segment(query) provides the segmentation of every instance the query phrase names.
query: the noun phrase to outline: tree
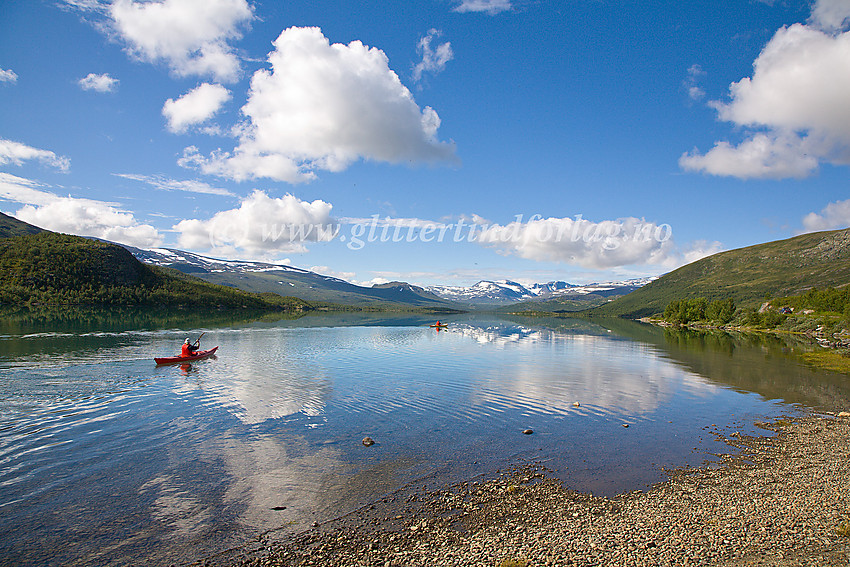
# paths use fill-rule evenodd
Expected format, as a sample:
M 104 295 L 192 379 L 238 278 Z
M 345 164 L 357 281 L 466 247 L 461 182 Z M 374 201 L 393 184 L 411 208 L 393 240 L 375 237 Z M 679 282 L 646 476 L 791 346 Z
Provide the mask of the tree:
M 679 301 L 675 300 L 665 307 L 664 318 L 665 320 L 672 323 L 683 324 L 693 321 L 701 321 L 706 320 L 706 310 L 708 306 L 708 302 L 704 297 Z
M 715 300 L 710 303 L 706 309 L 705 314 L 707 320 L 721 324 L 728 324 L 734 317 L 735 311 L 734 298 L 728 298 L 724 300 Z

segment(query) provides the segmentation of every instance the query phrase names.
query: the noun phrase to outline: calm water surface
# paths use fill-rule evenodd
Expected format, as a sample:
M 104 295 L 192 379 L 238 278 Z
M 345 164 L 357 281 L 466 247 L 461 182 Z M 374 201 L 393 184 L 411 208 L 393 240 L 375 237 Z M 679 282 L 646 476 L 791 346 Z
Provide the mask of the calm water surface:
M 850 398 L 845 378 L 806 369 L 789 352 L 804 347 L 770 339 L 673 332 L 629 322 L 529 321 L 468 317 L 452 319 L 447 332 L 428 328 L 428 319 L 331 317 L 285 321 L 226 324 L 194 320 L 192 327 L 158 329 L 155 322 L 118 317 L 98 322 L 3 322 L 0 327 L 0 564 L 162 564 L 199 559 L 286 524 L 292 531 L 345 513 L 411 483 L 437 484 L 495 475 L 495 471 L 530 460 L 541 461 L 570 487 L 609 496 L 664 479 L 663 468 L 700 464 L 729 449 L 714 438 L 712 427 L 752 432 L 755 421 L 808 408 L 834 409 Z M 155 366 L 151 357 L 175 354 L 184 338 L 204 332 L 203 347 L 219 346 L 218 357 L 186 366 Z M 360 444 L 365 435 L 377 441 L 371 448 Z

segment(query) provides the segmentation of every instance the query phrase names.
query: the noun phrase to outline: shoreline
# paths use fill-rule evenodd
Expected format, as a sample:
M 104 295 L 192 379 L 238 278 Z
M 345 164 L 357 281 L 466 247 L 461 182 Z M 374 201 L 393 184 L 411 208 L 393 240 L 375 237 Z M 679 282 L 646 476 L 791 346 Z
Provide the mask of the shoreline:
M 816 344 L 824 348 L 833 349 L 847 348 L 841 341 L 829 341 L 816 332 L 808 331 L 794 331 L 787 329 L 721 325 L 713 325 L 708 323 L 698 322 L 690 322 L 682 324 L 671 323 L 662 319 L 658 319 L 650 317 L 637 318 L 637 321 L 644 323 L 667 328 L 678 328 L 692 330 L 733 332 L 755 334 L 770 334 L 780 336 L 794 336 L 805 337 L 812 341 L 813 346 Z
M 827 340 L 809 332 L 793 331 L 781 329 L 762 329 L 742 327 L 715 326 L 697 323 L 690 323 L 682 325 L 673 324 L 660 319 L 646 318 L 637 319 L 641 322 L 661 327 L 678 328 L 700 331 L 722 331 L 728 333 L 768 334 L 780 337 L 791 336 L 805 337 L 813 342 L 811 346 L 818 345 L 822 350 L 803 353 L 798 354 L 799 359 L 810 366 L 821 370 L 843 374 L 850 375 L 850 357 L 846 339 L 833 342 Z
M 459 483 L 433 492 L 422 489 L 399 493 L 337 519 L 275 541 L 273 531 L 251 543 L 200 562 L 204 565 L 256 565 L 260 566 L 327 565 L 401 566 L 468 565 L 511 567 L 549 565 L 715 565 L 846 566 L 850 561 L 850 416 L 843 412 L 837 415 L 816 414 L 759 425 L 774 435 L 768 437 L 732 435 L 724 439 L 737 454 L 721 456 L 720 464 L 671 471 L 670 478 L 644 491 L 639 490 L 608 498 L 572 491 L 546 476 L 545 467 L 533 463 L 489 481 Z

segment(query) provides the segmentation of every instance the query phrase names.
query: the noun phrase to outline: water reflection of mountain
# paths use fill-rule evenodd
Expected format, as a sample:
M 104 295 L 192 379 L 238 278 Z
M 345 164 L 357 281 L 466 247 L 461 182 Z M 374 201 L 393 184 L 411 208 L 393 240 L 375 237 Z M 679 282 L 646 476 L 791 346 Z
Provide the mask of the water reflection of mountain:
M 797 354 L 819 347 L 811 345 L 805 338 L 790 335 L 786 337 L 763 333 L 733 333 L 721 331 L 666 328 L 622 319 L 595 319 L 598 323 L 618 335 L 653 346 L 672 361 L 714 383 L 731 387 L 739 391 L 756 393 L 769 400 L 777 400 L 821 410 L 843 410 L 850 406 L 850 382 L 846 376 L 812 369 L 798 359 Z
M 457 323 L 452 330 L 478 343 L 501 349 L 527 351 L 527 355 L 518 357 L 518 364 L 502 366 L 493 374 L 480 377 L 481 382 L 472 394 L 470 405 L 485 410 L 492 408 L 519 408 L 530 414 L 546 414 L 558 416 L 593 413 L 598 415 L 615 414 L 637 418 L 651 413 L 663 405 L 677 392 L 686 391 L 696 395 L 709 389 L 702 379 L 686 372 L 665 358 L 647 354 L 645 344 L 627 340 L 594 323 L 578 320 L 561 321 L 555 331 L 537 325 L 503 321 L 484 325 Z
M 528 317 L 506 315 L 499 319 L 503 325 L 507 322 L 522 326 L 533 328 L 544 328 L 562 334 L 573 334 L 603 336 L 611 336 L 611 332 L 610 327 L 600 324 L 591 319 L 554 317 Z

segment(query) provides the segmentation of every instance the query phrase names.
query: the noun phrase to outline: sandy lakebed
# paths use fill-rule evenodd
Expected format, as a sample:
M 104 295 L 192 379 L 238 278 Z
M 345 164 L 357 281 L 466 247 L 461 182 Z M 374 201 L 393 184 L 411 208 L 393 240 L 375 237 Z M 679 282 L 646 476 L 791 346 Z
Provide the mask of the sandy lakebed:
M 800 565 L 827 566 L 850 565 L 850 413 L 818 414 L 760 424 L 766 430 L 763 438 L 716 432 L 730 445 L 730 454 L 713 465 L 670 472 L 670 478 L 645 491 L 633 491 L 611 499 L 575 492 L 548 478 L 542 465 L 529 465 L 488 481 L 463 483 L 436 490 L 420 489 L 400 492 L 343 517 L 282 538 L 271 532 L 251 543 L 200 562 L 211 565 L 310 566 L 317 565 L 376 566 L 472 566 L 505 567 L 550 565 L 611 566 L 676 565 Z

